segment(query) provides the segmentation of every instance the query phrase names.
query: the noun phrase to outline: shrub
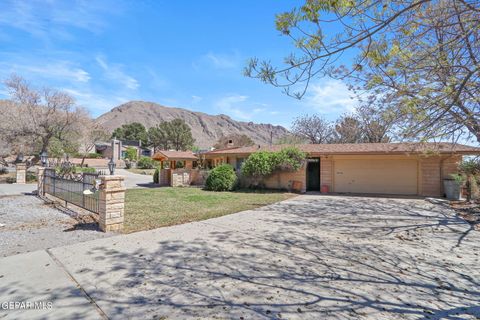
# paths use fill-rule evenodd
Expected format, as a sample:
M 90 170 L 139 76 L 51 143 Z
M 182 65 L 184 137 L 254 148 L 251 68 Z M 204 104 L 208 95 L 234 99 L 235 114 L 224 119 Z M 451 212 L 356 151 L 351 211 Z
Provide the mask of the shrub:
M 156 184 L 160 183 L 159 182 L 159 171 L 160 171 L 158 167 L 155 170 L 154 174 L 153 175 L 153 182 Z
M 96 173 L 96 169 L 91 167 L 75 167 L 75 172 L 80 173 L 78 172 L 87 173 Z
M 14 177 L 7 177 L 6 179 L 6 183 L 11 184 L 15 183 L 16 182 L 16 178 Z
M 253 179 L 253 186 L 258 186 L 261 179 L 262 179 L 271 175 L 277 171 L 298 171 L 303 165 L 306 157 L 305 153 L 294 147 L 287 147 L 278 152 L 256 152 L 250 155 L 245 161 L 242 166 L 242 175 Z
M 290 172 L 298 171 L 303 165 L 307 155 L 305 153 L 294 147 L 288 147 L 283 149 L 277 153 L 277 157 L 275 165 L 277 167 L 273 170 L 288 171 L 292 171 Z
M 259 179 L 271 175 L 273 172 L 275 167 L 276 161 L 274 154 L 275 153 L 269 152 L 260 151 L 251 154 L 245 161 L 242 166 L 241 171 L 242 175 L 256 179 Z
M 234 171 L 233 167 L 227 164 L 223 164 L 211 170 L 209 175 L 206 181 L 206 189 L 212 191 L 228 191 L 234 188 L 237 181 L 237 177 Z
M 26 179 L 27 182 L 33 182 L 37 181 L 37 175 L 31 172 L 27 172 Z
M 99 159 L 104 157 L 99 153 L 89 153 L 87 154 L 86 154 L 85 158 L 92 159 Z
M 7 168 L 3 167 L 1 167 L 0 170 L 0 175 L 3 175 L 8 173 L 8 172 Z
M 477 198 L 478 194 L 478 188 L 476 176 L 480 173 L 480 161 L 477 159 L 470 159 L 462 162 L 459 166 L 459 171 L 466 176 L 467 202 L 469 202 L 473 199 Z
M 132 161 L 138 160 L 137 159 L 137 149 L 132 147 L 128 147 L 125 152 L 125 159 Z
M 137 168 L 144 169 L 152 169 L 155 167 L 155 163 L 153 159 L 149 157 L 145 156 L 141 156 L 137 163 Z
M 176 161 L 175 166 L 175 168 L 180 169 L 185 167 L 185 165 L 184 161 L 179 160 L 181 161 Z

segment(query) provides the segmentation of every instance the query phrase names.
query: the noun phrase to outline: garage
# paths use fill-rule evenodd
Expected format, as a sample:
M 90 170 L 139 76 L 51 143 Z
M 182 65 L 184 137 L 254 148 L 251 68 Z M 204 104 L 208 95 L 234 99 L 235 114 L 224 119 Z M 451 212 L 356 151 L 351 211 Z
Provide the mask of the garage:
M 418 162 L 414 159 L 374 159 L 336 159 L 334 162 L 334 186 L 335 192 L 346 193 L 366 193 L 389 194 L 417 195 L 418 191 L 417 188 Z

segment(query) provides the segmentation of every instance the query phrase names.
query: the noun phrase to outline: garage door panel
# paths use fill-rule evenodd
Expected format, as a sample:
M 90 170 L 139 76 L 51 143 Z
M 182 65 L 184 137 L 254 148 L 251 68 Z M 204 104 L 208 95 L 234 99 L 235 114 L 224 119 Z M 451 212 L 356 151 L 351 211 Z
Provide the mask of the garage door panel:
M 413 195 L 417 194 L 417 160 L 361 160 L 357 159 L 355 160 L 335 160 L 335 192 L 368 193 L 399 194 Z

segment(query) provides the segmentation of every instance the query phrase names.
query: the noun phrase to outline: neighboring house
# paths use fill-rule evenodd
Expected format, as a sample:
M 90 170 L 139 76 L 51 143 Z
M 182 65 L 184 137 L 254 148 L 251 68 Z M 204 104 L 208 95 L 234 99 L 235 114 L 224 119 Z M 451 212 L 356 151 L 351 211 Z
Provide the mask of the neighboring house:
M 127 148 L 132 148 L 136 149 L 137 153 L 137 159 L 143 156 L 151 157 L 153 153 L 151 148 L 143 147 L 141 141 L 133 140 L 113 140 L 109 142 L 100 142 L 95 145 L 95 152 L 100 154 L 106 158 L 112 158 L 112 144 L 113 146 L 113 151 L 114 159 L 117 160 L 125 159 L 126 153 Z
M 296 172 L 283 172 L 277 173 L 265 179 L 264 184 L 269 188 L 290 189 L 293 183 L 300 186 L 301 191 L 325 191 L 339 193 L 362 193 L 430 196 L 443 196 L 443 179 L 453 173 L 457 172 L 457 166 L 464 155 L 480 155 L 480 148 L 457 144 L 445 143 L 365 143 L 363 144 L 312 144 L 296 145 L 297 148 L 307 153 L 308 158 L 304 167 Z M 287 146 L 281 145 L 276 145 L 267 147 L 249 147 L 233 148 L 211 151 L 201 155 L 213 167 L 223 163 L 231 164 L 236 170 L 240 170 L 242 163 L 252 153 L 258 151 L 278 151 Z
M 176 169 L 178 167 L 189 169 L 196 168 L 198 159 L 196 155 L 191 151 L 171 151 L 162 150 L 155 152 L 152 158 L 160 162 L 162 168 Z M 181 165 L 178 164 L 181 163 Z

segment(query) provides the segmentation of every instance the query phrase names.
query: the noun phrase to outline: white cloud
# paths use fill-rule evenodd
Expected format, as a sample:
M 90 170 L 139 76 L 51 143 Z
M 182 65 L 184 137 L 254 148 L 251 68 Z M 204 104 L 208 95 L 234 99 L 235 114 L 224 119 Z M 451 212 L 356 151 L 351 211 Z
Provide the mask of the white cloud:
M 210 64 L 217 69 L 230 69 L 238 67 L 240 63 L 240 55 L 236 50 L 235 52 L 227 54 L 210 52 L 206 54 L 201 58 L 206 61 Z M 198 67 L 195 63 L 193 67 Z
M 118 64 L 109 64 L 103 56 L 100 55 L 96 57 L 97 64 L 101 67 L 104 72 L 105 77 L 111 80 L 118 82 L 125 87 L 131 90 L 136 90 L 139 86 L 139 82 L 134 78 L 126 74 L 122 69 L 124 65 Z
M 252 120 L 254 116 L 264 113 L 268 113 L 267 105 L 253 102 L 249 102 L 249 106 L 261 106 L 253 108 L 244 106 L 243 103 L 247 101 L 250 98 L 246 95 L 232 94 L 223 97 L 217 100 L 214 105 L 222 112 L 235 118 L 243 120 Z
M 203 98 L 199 96 L 193 95 L 192 96 L 192 103 L 198 103 L 203 100 Z
M 335 114 L 348 112 L 352 112 L 358 104 L 358 100 L 355 99 L 352 92 L 350 91 L 345 83 L 339 80 L 331 79 L 321 83 L 313 84 L 309 87 L 309 92 L 305 99 L 307 105 L 314 108 L 317 112 L 325 114 Z
M 72 27 L 87 30 L 94 33 L 99 33 L 106 27 L 104 16 L 109 15 L 116 14 L 122 11 L 120 3 L 107 1 L 70 1 L 52 0 L 48 1 L 38 0 L 21 1 L 9 0 L 5 0 L 0 3 L 0 25 L 2 25 L 20 30 L 30 34 L 35 37 L 50 41 L 50 37 L 68 39 L 74 37 L 67 29 Z
M 76 100 L 79 105 L 84 107 L 94 112 L 94 116 L 96 116 L 100 113 L 107 112 L 112 108 L 118 105 L 126 102 L 132 100 L 128 98 L 119 96 L 96 94 L 91 90 L 87 88 L 82 89 L 62 88 L 62 91 L 66 92 L 73 96 Z
M 224 96 L 216 101 L 215 106 L 223 112 L 234 117 L 245 120 L 249 120 L 251 118 L 251 114 L 245 112 L 242 108 L 237 105 L 240 103 L 245 102 L 249 96 L 233 94 L 235 95 Z
M 53 79 L 63 81 L 86 83 L 91 79 L 90 74 L 83 69 L 75 66 L 72 62 L 66 61 L 36 62 L 38 63 L 32 64 L 22 63 L 22 61 L 15 62 L 6 62 L 0 63 L 1 75 L 6 76 L 12 73 L 16 73 L 25 76 L 30 79 L 34 78 Z

